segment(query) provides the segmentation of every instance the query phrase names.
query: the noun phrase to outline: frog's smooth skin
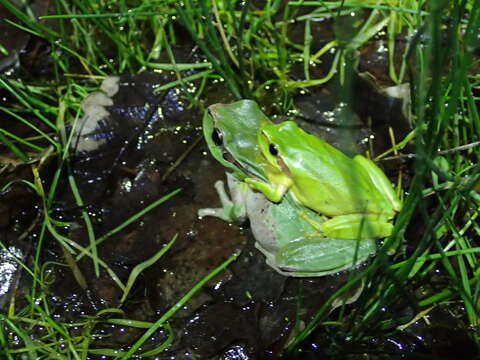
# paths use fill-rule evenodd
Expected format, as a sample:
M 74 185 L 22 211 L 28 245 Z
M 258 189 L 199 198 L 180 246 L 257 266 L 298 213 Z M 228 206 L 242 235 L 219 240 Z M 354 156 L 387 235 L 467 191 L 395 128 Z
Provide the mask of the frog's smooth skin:
M 216 181 L 215 186 L 218 193 L 223 207 L 211 209 L 199 209 L 198 216 L 215 216 L 227 221 L 242 221 L 248 218 L 251 230 L 256 240 L 255 247 L 265 255 L 267 264 L 281 274 L 285 276 L 302 277 L 318 277 L 338 272 L 360 264 L 376 252 L 376 243 L 374 239 L 359 240 L 331 239 L 320 236 L 310 222 L 305 220 L 305 216 L 317 221 L 322 221 L 319 215 L 297 203 L 289 194 L 279 203 L 270 202 L 261 192 L 254 192 L 249 186 L 235 178 L 231 173 L 227 173 L 227 183 L 229 191 L 232 197 L 232 202 L 226 193 L 223 181 Z
M 355 239 L 328 238 L 319 232 L 312 224 L 322 224 L 324 221 L 322 216 L 296 201 L 290 192 L 284 195 L 281 202 L 274 203 L 266 199 L 262 193 L 252 191 L 242 180 L 248 178 L 265 184 L 269 181 L 266 170 L 269 164 L 259 150 L 257 134 L 259 129 L 273 124 L 263 113 L 255 102 L 248 100 L 243 100 L 235 103 L 212 105 L 205 114 L 203 121 L 205 138 L 213 156 L 234 174 L 227 173 L 228 185 L 232 200 L 227 195 L 222 180 L 215 184 L 223 207 L 215 209 L 199 209 L 199 216 L 215 216 L 228 221 L 249 218 L 252 232 L 256 240 L 256 246 L 266 257 L 267 264 L 283 275 L 301 277 L 326 275 L 346 269 L 361 263 L 376 251 L 376 241 L 372 238 L 359 240 Z
M 203 117 L 203 130 L 204 136 L 210 151 L 216 160 L 233 172 L 236 177 L 242 180 L 248 175 L 259 178 L 266 179 L 263 172 L 263 159 L 259 157 L 260 153 L 257 141 L 257 132 L 262 124 L 273 124 L 270 120 L 261 110 L 255 101 L 248 100 L 243 100 L 229 104 L 216 104 L 209 106 Z
M 279 202 L 286 193 L 292 194 L 295 200 L 319 214 L 328 218 L 324 221 L 317 224 L 316 228 L 327 237 L 339 239 L 369 239 L 390 236 L 393 226 L 390 221 L 400 209 L 401 205 L 387 177 L 373 162 L 360 155 L 350 158 L 329 144 L 299 128 L 294 121 L 286 121 L 279 124 L 261 124 L 258 133 L 258 142 L 263 159 L 263 169 L 268 179 L 248 178 L 244 180 L 253 188 L 262 192 L 270 201 Z

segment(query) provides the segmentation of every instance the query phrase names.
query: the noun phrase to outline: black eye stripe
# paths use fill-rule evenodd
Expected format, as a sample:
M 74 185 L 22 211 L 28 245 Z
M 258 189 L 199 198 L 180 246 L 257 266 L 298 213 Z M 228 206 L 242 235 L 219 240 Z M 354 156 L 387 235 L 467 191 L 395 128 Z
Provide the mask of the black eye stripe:
M 214 128 L 213 133 L 212 131 L 212 136 L 211 136 L 213 141 L 217 146 L 221 146 L 223 143 L 223 134 L 218 128 Z
M 232 155 L 226 152 L 225 151 L 222 155 L 224 160 L 225 160 L 230 163 L 234 163 L 235 161 L 235 160 L 232 156 Z

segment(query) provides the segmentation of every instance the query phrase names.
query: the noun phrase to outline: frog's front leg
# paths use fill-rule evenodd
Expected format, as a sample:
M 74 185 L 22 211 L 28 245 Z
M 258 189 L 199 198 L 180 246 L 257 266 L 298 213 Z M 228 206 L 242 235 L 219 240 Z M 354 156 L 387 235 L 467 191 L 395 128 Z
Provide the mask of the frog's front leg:
M 363 240 L 368 239 L 382 238 L 390 235 L 394 226 L 384 218 L 378 215 L 370 214 L 349 214 L 347 215 L 340 215 L 327 220 L 318 225 L 318 229 L 326 236 L 330 238 L 341 239 L 348 239 L 352 240 L 357 239 Z
M 227 182 L 232 198 L 231 200 L 226 192 L 224 182 L 220 180 L 215 183 L 214 186 L 219 196 L 222 207 L 220 208 L 207 208 L 199 209 L 197 213 L 199 217 L 210 216 L 216 217 L 228 222 L 234 221 L 243 222 L 246 218 L 246 208 L 244 198 L 244 192 L 248 189 L 246 184 L 242 183 L 229 173 L 227 173 Z
M 279 202 L 288 190 L 291 184 L 291 180 L 287 183 L 273 184 L 262 181 L 252 178 L 246 178 L 244 181 L 253 189 L 262 192 L 266 198 L 275 203 Z

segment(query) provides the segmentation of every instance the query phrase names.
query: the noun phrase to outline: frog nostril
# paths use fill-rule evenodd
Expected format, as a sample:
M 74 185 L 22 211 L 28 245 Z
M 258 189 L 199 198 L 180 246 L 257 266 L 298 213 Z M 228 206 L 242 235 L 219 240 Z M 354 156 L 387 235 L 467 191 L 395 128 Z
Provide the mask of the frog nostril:
M 274 144 L 270 144 L 269 147 L 269 151 L 271 155 L 276 156 L 278 155 L 278 149 L 276 145 Z
M 215 128 L 214 129 L 212 133 L 212 139 L 213 141 L 217 146 L 221 146 L 223 143 L 223 135 L 221 131 L 219 129 Z

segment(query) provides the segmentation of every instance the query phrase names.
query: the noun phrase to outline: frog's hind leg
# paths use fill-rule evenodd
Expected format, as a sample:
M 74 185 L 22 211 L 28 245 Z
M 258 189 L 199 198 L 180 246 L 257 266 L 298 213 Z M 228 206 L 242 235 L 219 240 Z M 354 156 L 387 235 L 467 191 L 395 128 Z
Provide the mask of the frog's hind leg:
M 328 237 L 340 239 L 362 239 L 370 239 L 387 237 L 391 234 L 393 227 L 391 223 L 377 215 L 353 214 L 349 214 L 334 217 L 325 221 L 320 224 L 320 231 Z
M 376 244 L 373 239 L 360 241 L 356 240 L 334 239 L 320 237 L 312 238 L 299 239 L 281 248 L 276 254 L 273 266 L 277 271 L 285 275 L 299 277 L 322 276 L 338 272 L 360 264 L 376 252 Z
M 319 216 L 313 216 L 305 211 L 299 211 L 298 213 L 300 217 L 308 223 L 313 229 L 312 233 L 307 234 L 308 237 L 318 236 L 322 236 L 323 231 L 322 229 L 322 225 L 324 221 L 327 221 L 327 218 L 319 215 L 315 214 Z

